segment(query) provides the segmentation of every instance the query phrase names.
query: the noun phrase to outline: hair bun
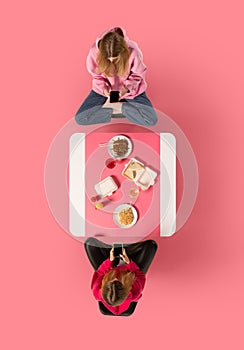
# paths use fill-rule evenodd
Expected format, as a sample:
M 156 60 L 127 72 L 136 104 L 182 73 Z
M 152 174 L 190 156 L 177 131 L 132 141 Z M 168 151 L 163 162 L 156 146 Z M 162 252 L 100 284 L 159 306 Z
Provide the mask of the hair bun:
M 118 34 L 124 38 L 123 30 L 119 27 L 115 27 L 110 31 L 113 32 L 114 32 Z

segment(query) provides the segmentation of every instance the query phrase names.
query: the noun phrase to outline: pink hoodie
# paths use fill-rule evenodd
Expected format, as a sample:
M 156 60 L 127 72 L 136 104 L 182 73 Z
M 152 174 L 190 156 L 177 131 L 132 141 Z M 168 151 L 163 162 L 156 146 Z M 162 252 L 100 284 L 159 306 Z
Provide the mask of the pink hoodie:
M 92 75 L 93 79 L 92 85 L 92 89 L 99 94 L 104 95 L 103 90 L 111 91 L 112 90 L 116 90 L 120 91 L 125 87 L 129 89 L 129 92 L 124 95 L 123 98 L 133 99 L 136 96 L 142 93 L 146 90 L 147 86 L 145 79 L 146 66 L 144 65 L 142 53 L 135 42 L 131 41 L 126 35 L 124 28 L 123 30 L 124 38 L 130 50 L 129 65 L 129 72 L 127 76 L 123 77 L 116 76 L 112 77 L 107 77 L 106 75 L 98 73 L 98 67 L 96 61 L 98 50 L 98 43 L 101 38 L 107 33 L 114 30 L 111 28 L 100 35 L 92 46 L 87 57 L 87 68 L 88 72 Z
M 120 314 L 126 310 L 127 310 L 129 306 L 132 301 L 137 301 L 142 295 L 142 291 L 144 287 L 146 278 L 144 273 L 140 270 L 137 264 L 131 260 L 129 264 L 113 267 L 113 264 L 108 257 L 108 259 L 104 261 L 94 273 L 92 280 L 91 287 L 94 295 L 97 300 L 101 301 L 106 307 L 108 309 L 114 314 Z M 105 274 L 112 269 L 116 269 L 116 271 L 126 270 L 135 272 L 135 278 L 131 289 L 127 298 L 123 303 L 118 306 L 110 306 L 104 301 L 102 297 L 101 290 L 102 280 Z

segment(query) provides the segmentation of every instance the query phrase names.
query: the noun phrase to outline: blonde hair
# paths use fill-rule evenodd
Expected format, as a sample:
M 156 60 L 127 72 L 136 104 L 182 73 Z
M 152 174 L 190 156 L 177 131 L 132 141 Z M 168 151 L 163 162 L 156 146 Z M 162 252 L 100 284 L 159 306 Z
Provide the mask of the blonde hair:
M 123 36 L 123 31 L 119 28 L 117 28 L 117 31 L 111 31 L 104 35 L 102 39 L 99 41 L 98 45 L 99 51 L 97 57 L 97 61 L 99 72 L 103 73 L 107 76 L 112 76 L 116 75 L 120 76 L 124 76 L 128 74 L 129 62 L 130 50 Z M 112 57 L 116 57 L 116 59 L 112 62 L 108 59 Z
M 110 305 L 115 306 L 119 305 L 127 298 L 130 291 L 132 287 L 135 277 L 135 273 L 130 271 L 124 270 L 120 271 L 119 275 L 117 276 L 118 280 L 113 280 L 116 278 L 117 272 L 115 269 L 113 269 L 108 272 L 107 272 L 103 278 L 102 283 L 102 296 L 106 303 Z

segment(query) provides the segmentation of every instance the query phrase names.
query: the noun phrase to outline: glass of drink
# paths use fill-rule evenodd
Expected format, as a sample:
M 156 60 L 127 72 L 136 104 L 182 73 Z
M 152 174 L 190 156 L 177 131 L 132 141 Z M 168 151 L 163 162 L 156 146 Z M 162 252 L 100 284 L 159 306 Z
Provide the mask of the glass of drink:
M 110 158 L 106 160 L 105 164 L 107 168 L 111 169 L 115 167 L 116 165 L 116 160 L 111 158 Z
M 139 193 L 139 189 L 135 187 L 134 187 L 129 190 L 129 194 L 130 198 L 134 198 L 138 197 Z
M 94 203 L 98 201 L 99 201 L 101 197 L 98 195 L 94 196 L 93 195 L 90 199 L 92 200 L 90 201 Z

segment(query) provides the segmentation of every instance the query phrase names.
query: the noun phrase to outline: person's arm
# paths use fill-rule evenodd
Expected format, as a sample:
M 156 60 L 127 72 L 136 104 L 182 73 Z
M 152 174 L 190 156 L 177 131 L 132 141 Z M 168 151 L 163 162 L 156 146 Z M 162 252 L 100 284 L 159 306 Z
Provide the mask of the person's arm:
M 130 295 L 131 301 L 136 301 L 141 297 L 143 288 L 144 288 L 146 279 L 145 275 L 146 274 L 142 272 L 137 264 L 127 256 L 125 248 L 123 248 L 123 252 L 121 256 L 121 257 L 124 261 L 126 264 L 126 269 L 135 273 L 135 278 L 132 287 L 130 291 Z
M 91 284 L 91 288 L 93 292 L 94 296 L 97 300 L 100 300 L 100 296 L 99 292 L 101 288 L 102 280 L 104 276 L 109 270 L 113 268 L 113 264 L 111 260 L 108 257 L 108 259 L 104 261 L 94 273 L 93 276 Z
M 94 296 L 97 300 L 100 300 L 101 298 L 99 292 L 101 288 L 102 281 L 104 276 L 109 270 L 113 269 L 113 262 L 115 258 L 114 253 L 114 249 L 113 247 L 110 251 L 110 257 L 103 262 L 94 273 L 93 276 L 91 284 L 91 288 L 93 292 Z
M 142 290 L 144 289 L 146 278 L 145 273 L 142 272 L 139 268 L 136 263 L 131 260 L 129 264 L 127 264 L 127 269 L 134 272 L 135 274 L 135 278 L 132 287 L 130 291 L 131 297 L 131 301 L 137 301 L 142 295 Z
M 135 49 L 134 49 L 131 54 L 133 55 L 133 59 L 132 60 L 130 69 L 130 73 L 128 77 L 124 83 L 124 88 L 128 90 L 125 94 L 125 95 L 129 96 L 133 96 L 137 95 L 141 84 L 142 80 L 144 80 L 146 72 L 146 67 L 143 61 L 142 55 L 140 51 Z
M 91 74 L 93 79 L 92 84 L 93 90 L 98 93 L 105 96 L 108 96 L 108 94 L 111 89 L 109 82 L 105 77 L 98 73 L 98 66 L 96 61 L 97 53 L 98 52 L 97 48 L 93 46 L 90 50 L 87 57 L 86 64 L 88 72 Z

